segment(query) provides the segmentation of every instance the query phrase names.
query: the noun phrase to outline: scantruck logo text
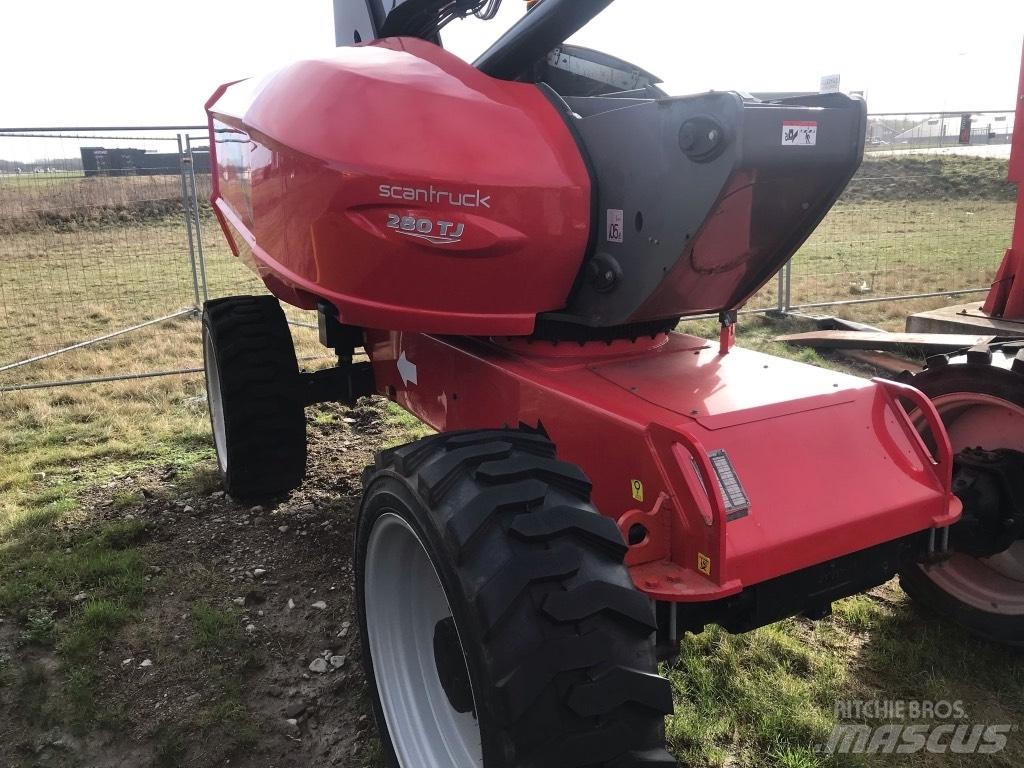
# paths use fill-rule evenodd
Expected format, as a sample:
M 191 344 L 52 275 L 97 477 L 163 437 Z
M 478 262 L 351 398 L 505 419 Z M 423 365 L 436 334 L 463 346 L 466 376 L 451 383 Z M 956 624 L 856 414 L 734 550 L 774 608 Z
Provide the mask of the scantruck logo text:
M 449 204 L 453 206 L 469 208 L 490 208 L 491 195 L 485 195 L 478 189 L 472 192 L 455 192 L 436 188 L 432 185 L 425 188 L 419 187 L 406 187 L 397 185 L 381 184 L 379 188 L 379 196 L 386 199 L 401 200 L 411 202 Z

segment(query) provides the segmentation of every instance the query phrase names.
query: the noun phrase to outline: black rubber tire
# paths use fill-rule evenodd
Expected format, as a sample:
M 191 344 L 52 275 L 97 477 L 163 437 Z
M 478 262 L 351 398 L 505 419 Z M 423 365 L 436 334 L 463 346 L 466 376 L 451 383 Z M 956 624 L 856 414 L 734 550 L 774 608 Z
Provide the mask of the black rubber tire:
M 307 453 L 305 416 L 299 385 L 299 371 L 292 338 L 281 306 L 274 296 L 237 296 L 206 301 L 203 312 L 203 343 L 207 374 L 207 392 L 212 428 L 216 430 L 213 399 L 218 388 L 224 420 L 223 443 L 217 450 L 225 491 L 231 496 L 244 501 L 259 501 L 277 496 L 298 487 L 304 477 Z M 219 389 L 210 378 L 216 375 L 219 379 Z M 216 358 L 210 366 L 210 354 Z
M 991 348 L 988 359 L 981 349 L 974 352 L 971 359 L 964 353 L 930 358 L 928 368 L 908 381 L 932 400 L 944 395 L 962 392 L 985 394 L 996 397 L 1024 408 L 1024 355 L 1016 362 L 1019 351 L 1015 344 Z M 926 568 L 912 564 L 900 573 L 900 585 L 912 599 L 941 616 L 962 626 L 974 634 L 999 643 L 1016 646 L 1024 646 L 1024 616 L 1010 616 L 981 610 L 958 599 L 943 590 L 928 576 Z
M 377 691 L 367 636 L 364 594 L 365 556 L 373 522 L 387 510 L 403 516 L 424 543 L 446 593 L 466 653 L 487 768 L 607 766 L 618 768 L 667 768 L 678 764 L 664 749 L 664 716 L 673 710 L 669 682 L 657 675 L 652 635 L 656 623 L 650 600 L 633 586 L 622 560 L 626 549 L 615 522 L 598 514 L 589 501 L 591 483 L 577 466 L 555 460 L 555 446 L 542 434 L 517 429 L 439 434 L 382 453 L 364 475 L 365 490 L 356 531 L 355 558 L 357 601 L 365 666 L 381 739 L 390 766 L 398 766 Z

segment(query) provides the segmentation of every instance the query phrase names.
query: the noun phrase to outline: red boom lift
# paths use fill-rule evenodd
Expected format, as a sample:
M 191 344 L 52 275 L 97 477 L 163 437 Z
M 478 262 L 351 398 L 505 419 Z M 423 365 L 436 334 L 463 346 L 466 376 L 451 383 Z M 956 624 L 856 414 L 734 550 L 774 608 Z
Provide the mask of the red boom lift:
M 1016 110 L 1009 171 L 1009 180 L 1018 184 L 1018 196 L 1012 242 L 997 273 L 995 281 L 983 307 L 985 313 L 993 317 L 1024 323 L 1024 52 L 1023 54 L 1016 106 Z
M 234 252 L 257 270 L 274 296 L 226 298 L 207 303 L 203 328 L 212 429 L 227 490 L 239 499 L 281 494 L 300 484 L 306 461 L 304 405 L 379 393 L 437 429 L 438 435 L 383 452 L 365 475 L 355 543 L 356 589 L 365 661 L 387 759 L 398 766 L 674 766 L 663 746 L 663 716 L 672 709 L 671 691 L 654 664 L 675 652 L 679 635 L 713 622 L 739 632 L 795 614 L 825 616 L 833 601 L 902 575 L 909 591 L 989 638 L 1024 643 L 1024 472 L 1024 356 L 1008 346 L 939 359 L 914 385 L 864 380 L 733 347 L 736 310 L 782 266 L 827 212 L 861 161 L 865 132 L 864 102 L 838 94 L 760 97 L 728 92 L 669 98 L 651 74 L 606 54 L 563 43 L 611 0 L 542 0 L 471 66 L 440 48 L 438 30 L 459 15 L 494 16 L 496 0 L 375 0 L 338 0 L 338 38 L 355 43 L 328 59 L 300 62 L 264 78 L 222 86 L 207 103 L 215 166 L 213 203 Z M 339 354 L 334 369 L 300 373 L 279 300 L 318 312 L 322 342 Z M 723 328 L 717 343 L 672 331 L 681 316 L 718 312 Z

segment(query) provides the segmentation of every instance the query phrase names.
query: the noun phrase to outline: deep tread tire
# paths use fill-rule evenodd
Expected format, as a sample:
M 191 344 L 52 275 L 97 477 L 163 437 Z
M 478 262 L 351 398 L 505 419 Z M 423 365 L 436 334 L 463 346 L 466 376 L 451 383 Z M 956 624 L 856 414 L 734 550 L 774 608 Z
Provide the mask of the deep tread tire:
M 599 515 L 589 501 L 590 482 L 578 467 L 556 460 L 554 445 L 539 433 L 517 430 L 490 430 L 439 435 L 383 452 L 364 476 L 365 493 L 357 526 L 355 550 L 357 601 L 365 664 L 381 738 L 390 765 L 398 765 L 379 698 L 367 636 L 364 584 L 367 546 L 373 524 L 384 512 L 398 513 L 413 526 L 429 554 L 446 593 L 465 650 L 477 709 L 486 768 L 541 767 L 669 768 L 677 763 L 664 749 L 664 716 L 673 710 L 669 682 L 657 675 L 652 635 L 656 625 L 650 599 L 635 589 L 623 564 L 625 546 L 615 522 Z
M 974 348 L 967 352 L 929 358 L 927 369 L 908 381 L 931 399 L 945 395 L 965 392 L 989 395 L 1024 408 L 1024 365 L 1017 361 L 1024 360 L 1024 350 L 1018 342 L 987 348 Z M 1007 645 L 1024 646 L 1024 617 L 989 612 L 963 602 L 940 588 L 921 566 L 911 565 L 900 573 L 901 587 L 912 599 L 935 613 L 964 627 L 976 635 Z
M 223 445 L 217 445 L 218 458 L 226 493 L 241 500 L 257 501 L 282 494 L 297 487 L 304 478 L 307 452 L 304 408 L 300 397 L 298 364 L 290 331 L 279 301 L 272 296 L 238 296 L 206 301 L 203 313 L 203 339 L 211 422 L 216 430 L 213 401 L 218 391 L 223 418 Z

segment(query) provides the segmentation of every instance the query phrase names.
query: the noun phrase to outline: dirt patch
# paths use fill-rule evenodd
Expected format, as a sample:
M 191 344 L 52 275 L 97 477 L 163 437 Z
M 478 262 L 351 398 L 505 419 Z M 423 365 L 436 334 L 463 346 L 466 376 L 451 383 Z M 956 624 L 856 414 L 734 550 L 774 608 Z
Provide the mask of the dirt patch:
M 325 407 L 309 417 L 310 458 L 307 480 L 299 490 L 278 503 L 253 508 L 223 496 L 209 467 L 188 475 L 167 465 L 116 480 L 82 497 L 92 525 L 127 520 L 145 523 L 140 551 L 147 565 L 147 595 L 136 619 L 102 643 L 93 684 L 85 691 L 74 688 L 75 672 L 55 651 L 25 641 L 24 630 L 9 619 L 0 625 L 0 696 L 0 765 L 86 766 L 352 766 L 377 765 L 379 751 L 361 668 L 351 566 L 353 523 L 360 493 L 360 473 L 384 442 L 396 438 L 378 402 L 353 410 Z

